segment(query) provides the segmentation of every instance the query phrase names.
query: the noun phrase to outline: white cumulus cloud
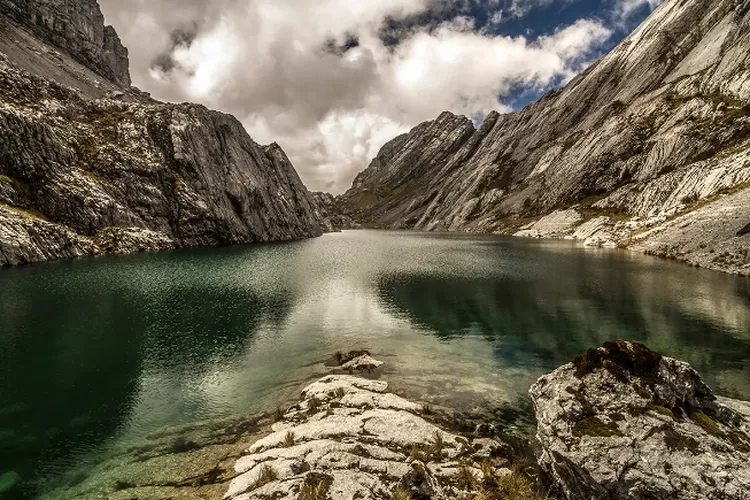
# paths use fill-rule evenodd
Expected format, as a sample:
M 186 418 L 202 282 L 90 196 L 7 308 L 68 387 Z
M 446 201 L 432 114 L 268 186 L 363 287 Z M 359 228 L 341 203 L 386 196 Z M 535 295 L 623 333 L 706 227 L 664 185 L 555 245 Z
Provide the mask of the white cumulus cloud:
M 473 25 L 472 18 L 458 17 L 425 27 L 410 27 L 395 44 L 384 41 L 385 24 L 428 12 L 436 0 L 380 0 L 376 1 L 318 0 L 100 0 L 108 22 L 114 24 L 130 51 L 134 83 L 162 100 L 195 101 L 237 115 L 257 142 L 277 142 L 285 149 L 310 189 L 343 192 L 385 142 L 425 120 L 434 118 L 445 109 L 475 117 L 493 109 L 508 110 L 502 98 L 516 86 L 540 88 L 568 79 L 581 70 L 612 34 L 599 20 L 583 19 L 540 38 L 514 37 L 492 34 Z

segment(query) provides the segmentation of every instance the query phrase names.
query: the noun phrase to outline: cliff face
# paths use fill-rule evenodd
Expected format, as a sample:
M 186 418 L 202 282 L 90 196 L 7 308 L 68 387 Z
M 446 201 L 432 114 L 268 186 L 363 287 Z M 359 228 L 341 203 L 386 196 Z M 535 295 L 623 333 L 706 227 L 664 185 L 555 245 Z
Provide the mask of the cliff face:
M 344 230 L 356 230 L 363 229 L 362 225 L 356 222 L 348 215 L 343 213 L 341 205 L 340 199 L 328 193 L 318 192 L 312 192 L 312 197 L 315 203 L 317 213 L 321 221 L 323 232 L 330 233 L 340 232 Z
M 738 231 L 750 221 L 750 209 L 731 202 L 731 222 L 709 237 L 689 219 L 684 219 L 696 248 L 682 242 L 673 249 L 673 239 L 641 241 L 645 229 L 651 239 L 663 234 L 667 224 L 700 208 L 713 218 L 726 216 L 727 196 L 743 192 L 750 181 L 750 72 L 750 0 L 667 0 L 625 41 L 563 89 L 555 91 L 517 113 L 489 115 L 479 130 L 468 130 L 465 121 L 445 114 L 434 122 L 418 126 L 408 136 L 410 141 L 396 144 L 398 152 L 389 151 L 369 168 L 343 197 L 347 208 L 364 222 L 426 230 L 477 231 L 542 236 L 574 237 L 581 224 L 591 223 L 580 235 L 613 244 L 646 246 L 653 253 L 675 256 L 710 267 L 722 268 L 723 262 L 712 262 L 710 250 L 738 261 L 729 270 L 747 272 L 750 261 L 734 257 L 744 243 L 736 241 Z M 534 226 L 542 217 L 568 207 L 576 211 L 571 223 Z M 397 190 L 380 180 L 377 171 L 402 171 L 402 185 Z M 427 168 L 412 168 L 423 153 L 434 159 Z M 451 138 L 436 150 L 433 139 L 436 134 Z
M 285 154 L 276 144 L 264 147 L 252 141 L 236 118 L 195 105 L 158 103 L 130 88 L 113 96 L 114 83 L 99 80 L 91 71 L 99 72 L 95 57 L 89 68 L 78 65 L 70 56 L 46 47 L 39 39 L 19 31 L 13 21 L 2 24 L 11 36 L 5 37 L 1 46 L 9 57 L 0 54 L 0 184 L 0 264 L 14 264 L 105 253 L 126 253 L 186 246 L 282 241 L 319 236 L 322 232 L 316 205 Z M 95 29 L 65 27 L 62 38 L 79 29 L 94 37 L 105 31 L 96 2 L 17 3 L 28 10 L 39 4 L 56 12 L 87 12 L 100 22 Z M 28 66 L 37 72 L 33 75 L 11 62 L 27 56 L 34 58 Z M 110 95 L 117 99 L 94 97 Z
M 0 12 L 32 30 L 34 34 L 43 41 L 66 51 L 75 59 L 104 77 L 124 87 L 129 87 L 131 83 L 129 70 L 128 51 L 122 44 L 113 27 L 104 25 L 104 17 L 96 0 L 0 0 Z

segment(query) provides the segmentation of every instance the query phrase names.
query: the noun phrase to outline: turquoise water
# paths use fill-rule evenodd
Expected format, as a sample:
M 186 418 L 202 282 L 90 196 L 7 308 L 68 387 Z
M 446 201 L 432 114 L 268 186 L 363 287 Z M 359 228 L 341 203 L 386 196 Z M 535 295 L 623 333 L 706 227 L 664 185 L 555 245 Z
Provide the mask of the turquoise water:
M 55 263 L 0 270 L 0 478 L 1 498 L 27 498 L 54 485 L 56 476 L 95 460 L 97 453 L 122 443 L 133 442 L 165 427 L 273 409 L 281 394 L 293 392 L 304 382 L 325 372 L 321 363 L 337 351 L 367 347 L 387 363 L 386 378 L 401 392 L 415 398 L 468 411 L 479 406 L 525 405 L 525 393 L 535 378 L 610 338 L 645 340 L 653 348 L 691 362 L 720 394 L 750 399 L 750 289 L 748 280 L 691 268 L 622 251 L 587 250 L 565 242 L 542 242 L 487 236 L 360 231 L 289 244 L 190 250 L 169 253 Z

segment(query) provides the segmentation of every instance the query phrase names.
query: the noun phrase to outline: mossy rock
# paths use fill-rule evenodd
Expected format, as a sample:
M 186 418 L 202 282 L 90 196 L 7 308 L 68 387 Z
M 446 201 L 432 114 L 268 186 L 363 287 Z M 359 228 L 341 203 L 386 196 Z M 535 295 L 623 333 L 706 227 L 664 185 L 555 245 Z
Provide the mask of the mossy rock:
M 662 355 L 651 350 L 640 342 L 628 342 L 619 340 L 605 343 L 601 348 L 591 349 L 574 359 L 573 363 L 576 369 L 575 376 L 581 378 L 600 369 L 605 369 L 620 381 L 626 382 L 633 377 L 641 379 L 648 385 L 655 383 L 657 378 Z
M 606 422 L 597 417 L 593 416 L 588 418 L 583 419 L 576 423 L 573 429 L 573 435 L 577 437 L 589 436 L 596 437 L 605 437 L 622 436 L 624 435 L 614 421 Z

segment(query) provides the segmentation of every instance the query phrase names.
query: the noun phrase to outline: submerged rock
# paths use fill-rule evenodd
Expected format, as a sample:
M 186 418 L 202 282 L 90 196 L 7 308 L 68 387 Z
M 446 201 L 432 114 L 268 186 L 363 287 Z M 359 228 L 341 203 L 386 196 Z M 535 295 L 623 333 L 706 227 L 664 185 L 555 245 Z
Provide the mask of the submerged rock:
M 540 379 L 530 390 L 538 421 L 537 438 L 542 449 L 540 463 L 548 471 L 570 500 L 609 499 L 746 499 L 750 491 L 750 404 L 717 398 L 695 370 L 687 364 L 651 351 L 641 343 L 618 341 L 588 351 L 571 363 Z
M 302 400 L 287 412 L 273 428 L 273 433 L 253 444 L 234 466 L 238 475 L 232 482 L 224 498 L 237 500 L 319 498 L 338 500 L 397 498 L 426 498 L 439 499 L 472 498 L 483 476 L 506 476 L 511 471 L 501 468 L 506 462 L 502 460 L 493 461 L 493 450 L 503 448 L 502 443 L 486 439 L 473 441 L 442 430 L 421 416 L 422 406 L 387 392 L 388 383 L 376 380 L 368 380 L 347 375 L 330 375 L 308 386 L 302 393 Z M 370 356 L 364 355 L 349 362 L 361 362 Z M 483 448 L 489 449 L 487 453 L 478 453 Z

